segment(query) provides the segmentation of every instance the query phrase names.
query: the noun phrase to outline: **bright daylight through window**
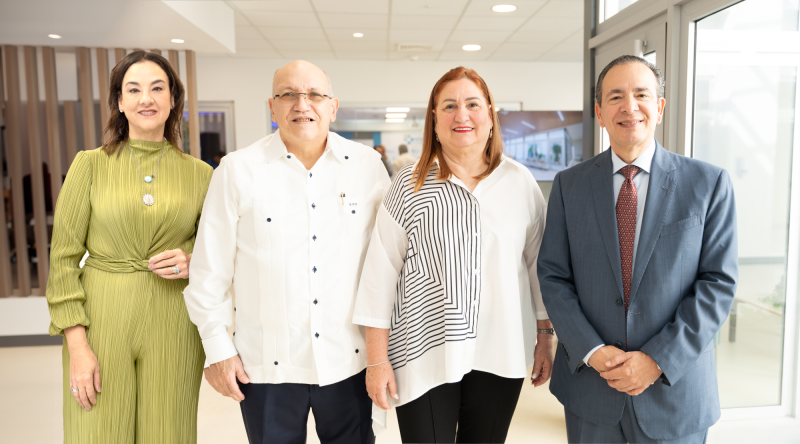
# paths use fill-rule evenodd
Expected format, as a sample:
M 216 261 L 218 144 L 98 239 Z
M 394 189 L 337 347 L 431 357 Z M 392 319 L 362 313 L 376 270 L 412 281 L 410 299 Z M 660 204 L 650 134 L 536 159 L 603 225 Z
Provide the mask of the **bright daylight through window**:
M 600 10 L 598 16 L 598 22 L 601 23 L 615 15 L 619 12 L 636 2 L 637 0 L 600 0 L 599 3 Z
M 721 406 L 727 408 L 777 405 L 781 403 L 782 365 L 785 313 L 791 170 L 794 133 L 799 51 L 796 44 L 798 36 L 798 0 L 746 0 L 698 21 L 696 28 L 692 157 L 726 168 L 734 185 L 738 218 L 739 284 L 730 316 L 715 339 Z

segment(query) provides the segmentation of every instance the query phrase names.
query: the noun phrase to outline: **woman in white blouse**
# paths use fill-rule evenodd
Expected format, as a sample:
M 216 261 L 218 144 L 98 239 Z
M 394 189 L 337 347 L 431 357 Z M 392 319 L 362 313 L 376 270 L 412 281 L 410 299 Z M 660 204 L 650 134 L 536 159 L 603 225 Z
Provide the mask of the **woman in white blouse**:
M 536 272 L 536 260 L 544 229 L 546 205 L 541 191 L 527 168 L 503 155 L 497 115 L 489 89 L 477 72 L 460 66 L 446 73 L 435 85 L 430 97 L 424 131 L 423 152 L 419 161 L 399 171 L 380 208 L 361 277 L 354 314 L 354 323 L 365 326 L 369 366 L 366 381 L 377 429 L 385 425 L 380 412 L 395 406 L 403 442 L 504 442 L 527 370 L 533 364 L 532 383 L 538 387 L 549 379 L 553 360 L 553 330 L 541 298 Z

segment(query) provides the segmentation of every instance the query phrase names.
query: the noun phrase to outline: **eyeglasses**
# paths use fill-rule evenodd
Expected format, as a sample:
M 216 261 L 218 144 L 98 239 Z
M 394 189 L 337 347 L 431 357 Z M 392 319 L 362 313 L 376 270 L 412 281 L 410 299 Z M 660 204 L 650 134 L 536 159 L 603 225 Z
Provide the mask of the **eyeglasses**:
M 287 103 L 296 103 L 301 95 L 305 96 L 306 100 L 313 103 L 320 103 L 327 99 L 331 99 L 331 97 L 327 95 L 321 94 L 316 92 L 302 93 L 291 92 L 287 92 L 282 94 L 273 96 L 282 102 Z

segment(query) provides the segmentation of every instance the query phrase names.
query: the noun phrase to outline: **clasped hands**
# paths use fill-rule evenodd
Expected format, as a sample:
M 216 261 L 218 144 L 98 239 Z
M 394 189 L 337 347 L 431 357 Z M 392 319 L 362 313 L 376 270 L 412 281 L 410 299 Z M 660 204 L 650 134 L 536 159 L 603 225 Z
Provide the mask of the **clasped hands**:
M 610 387 L 633 396 L 639 395 L 659 378 L 662 373 L 655 361 L 647 354 L 639 351 L 625 352 L 613 346 L 604 346 L 597 350 L 589 359 L 589 365 L 598 371 L 601 377 L 605 379 Z

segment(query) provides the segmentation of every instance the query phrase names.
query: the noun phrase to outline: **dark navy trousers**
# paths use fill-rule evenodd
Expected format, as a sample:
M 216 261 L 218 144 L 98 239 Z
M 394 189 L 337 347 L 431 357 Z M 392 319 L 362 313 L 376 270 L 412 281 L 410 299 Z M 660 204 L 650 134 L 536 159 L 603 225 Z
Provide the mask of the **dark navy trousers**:
M 285 443 L 306 443 L 309 410 L 313 411 L 317 434 L 322 444 L 344 443 L 349 444 L 374 444 L 375 438 L 372 430 L 371 409 L 372 402 L 368 396 L 365 384 L 366 369 L 356 375 L 334 384 L 323 386 L 308 384 L 285 383 L 281 384 L 238 384 L 245 398 L 240 404 L 248 439 L 250 444 Z
M 622 444 L 626 443 L 649 444 L 705 444 L 707 440 L 708 429 L 683 437 L 673 440 L 660 440 L 651 438 L 642 430 L 637 419 L 631 396 L 626 396 L 623 413 L 619 423 L 610 427 L 594 424 L 579 417 L 565 408 L 565 416 L 568 439 L 569 443 L 601 443 L 605 444 L 616 443 Z

